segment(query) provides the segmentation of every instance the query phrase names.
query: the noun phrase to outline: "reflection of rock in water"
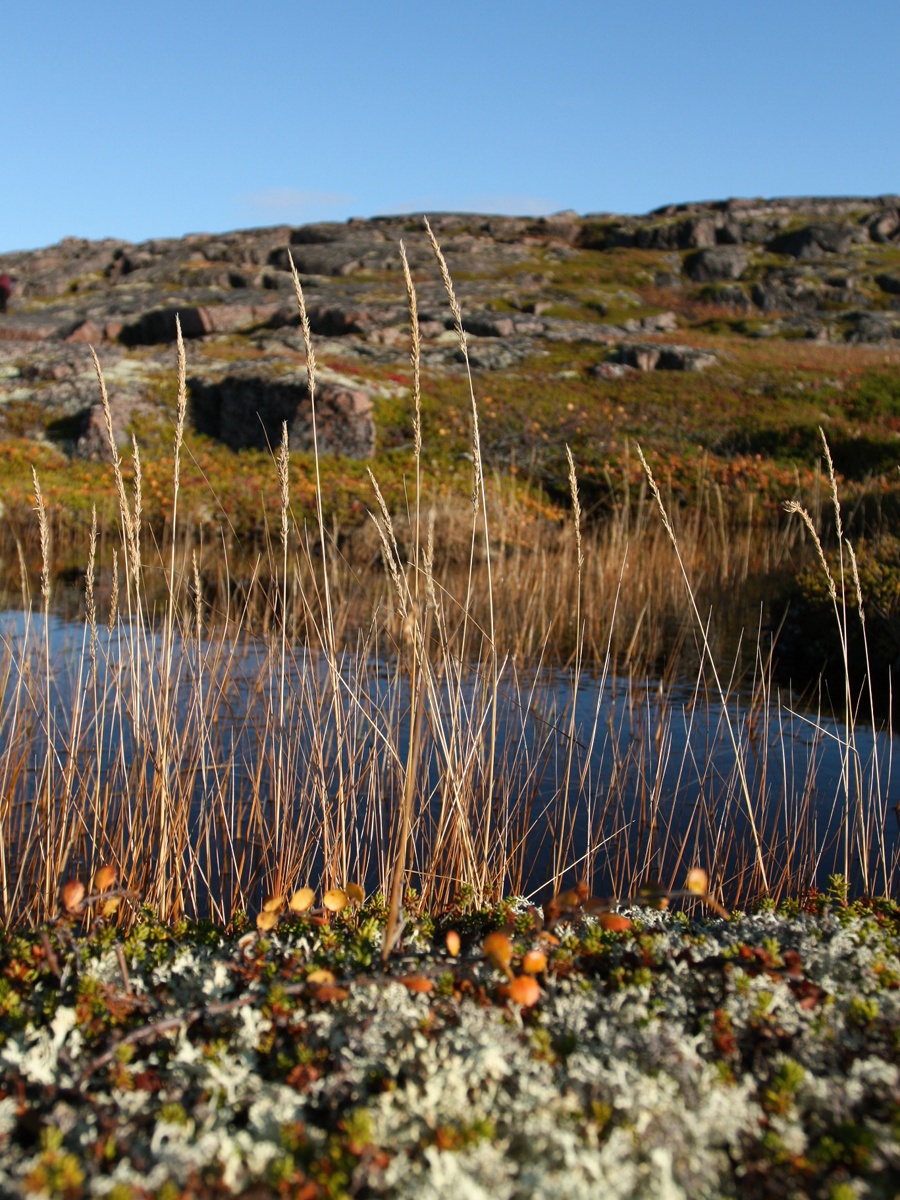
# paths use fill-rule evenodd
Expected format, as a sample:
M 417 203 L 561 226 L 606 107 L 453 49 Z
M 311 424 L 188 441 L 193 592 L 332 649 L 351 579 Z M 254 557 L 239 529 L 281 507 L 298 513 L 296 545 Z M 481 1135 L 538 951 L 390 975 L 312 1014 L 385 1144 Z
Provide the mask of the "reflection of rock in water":
M 273 380 L 254 375 L 231 375 L 214 381 L 195 377 L 189 380 L 192 420 L 197 430 L 222 442 L 235 450 L 274 447 L 280 443 L 283 422 L 287 422 L 291 449 L 306 451 L 313 449 L 312 415 L 306 376 L 302 375 Z M 375 448 L 375 433 L 370 396 L 364 391 L 325 382 L 316 388 L 316 428 L 319 451 L 358 459 L 373 457 Z

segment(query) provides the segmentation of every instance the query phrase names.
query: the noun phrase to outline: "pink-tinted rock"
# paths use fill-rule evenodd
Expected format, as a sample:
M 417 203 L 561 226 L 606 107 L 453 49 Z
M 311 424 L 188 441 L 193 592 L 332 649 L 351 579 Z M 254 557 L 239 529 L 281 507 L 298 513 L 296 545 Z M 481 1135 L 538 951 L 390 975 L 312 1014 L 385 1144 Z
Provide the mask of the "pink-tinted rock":
M 95 345 L 104 339 L 104 331 L 91 320 L 87 319 L 81 322 L 63 339 L 67 342 L 74 343 L 89 343 Z

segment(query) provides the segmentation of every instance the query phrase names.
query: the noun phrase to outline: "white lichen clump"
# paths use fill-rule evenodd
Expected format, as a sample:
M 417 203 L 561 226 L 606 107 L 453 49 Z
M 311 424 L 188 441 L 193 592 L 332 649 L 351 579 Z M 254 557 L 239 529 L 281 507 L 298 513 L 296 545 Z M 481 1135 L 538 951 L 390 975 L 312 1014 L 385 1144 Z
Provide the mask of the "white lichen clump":
M 165 1018 L 184 1014 L 184 1025 L 120 1051 L 115 1063 L 83 1076 L 99 1053 L 80 1027 L 80 1009 L 46 1000 L 47 1021 L 0 1033 L 0 1063 L 7 1081 L 19 1079 L 30 1097 L 48 1096 L 41 1120 L 56 1131 L 26 1150 L 19 1129 L 23 1108 L 9 1082 L 0 1104 L 0 1193 L 12 1196 L 39 1195 L 51 1163 L 66 1155 L 87 1164 L 101 1135 L 102 1115 L 116 1115 L 115 1155 L 104 1169 L 84 1167 L 83 1195 L 156 1193 L 168 1180 L 181 1187 L 209 1170 L 233 1193 L 285 1169 L 292 1132 L 302 1128 L 311 1159 L 325 1152 L 336 1129 L 357 1147 L 355 1186 L 410 1200 L 517 1200 L 526 1196 L 698 1198 L 734 1194 L 736 1165 L 748 1156 L 820 1165 L 827 1130 L 865 1128 L 866 1169 L 872 1177 L 900 1178 L 900 1076 L 896 1031 L 900 1026 L 900 971 L 895 924 L 870 917 L 752 917 L 698 924 L 653 912 L 637 938 L 609 939 L 598 958 L 602 969 L 547 975 L 540 1003 L 527 1013 L 443 988 L 421 995 L 374 975 L 346 983 L 347 996 L 294 1000 L 282 1013 L 265 983 L 257 982 L 251 1004 L 241 999 L 236 946 L 178 948 L 165 962 L 128 963 L 130 994 L 145 1003 L 165 992 Z M 316 1064 L 300 1081 L 272 1063 L 278 1036 L 298 1052 L 297 1062 Z M 109 953 L 81 963 L 82 978 L 113 989 L 116 983 Z M 187 1018 L 213 1001 L 228 1010 L 219 1032 Z M 466 970 L 489 989 L 496 984 L 488 963 L 470 960 Z M 834 1179 L 845 1178 L 838 1145 Z M 289 938 L 269 954 L 288 954 Z M 803 968 L 791 974 L 790 953 Z

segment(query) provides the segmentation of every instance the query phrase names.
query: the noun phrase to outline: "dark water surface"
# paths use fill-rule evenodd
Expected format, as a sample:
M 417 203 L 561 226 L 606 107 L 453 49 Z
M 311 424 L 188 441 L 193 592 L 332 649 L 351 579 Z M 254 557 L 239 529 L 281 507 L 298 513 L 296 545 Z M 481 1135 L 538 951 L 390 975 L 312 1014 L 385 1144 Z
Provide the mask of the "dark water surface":
M 499 888 L 534 892 L 586 874 L 596 892 L 628 893 L 653 876 L 670 886 L 695 862 L 711 870 L 725 889 L 759 887 L 761 872 L 772 892 L 795 892 L 842 870 L 860 891 L 896 892 L 898 864 L 898 786 L 893 777 L 894 735 L 801 710 L 775 687 L 720 697 L 709 668 L 701 681 L 587 676 L 502 665 L 494 701 L 482 675 L 469 670 L 458 683 L 438 679 L 428 700 L 422 745 L 415 863 L 423 876 L 442 835 L 441 804 L 450 805 L 457 833 L 465 825 L 492 864 Z M 352 794 L 345 855 L 362 860 L 370 887 L 384 862 L 402 787 L 409 737 L 409 685 L 396 663 L 346 654 L 338 666 L 339 719 L 335 714 L 328 662 L 314 652 L 251 639 L 174 641 L 167 723 L 151 701 L 164 693 L 159 661 L 163 635 L 121 622 L 111 635 L 100 629 L 93 664 L 84 624 L 8 610 L 0 615 L 4 715 L 0 724 L 0 781 L 7 784 L 5 851 L 12 866 L 28 861 L 28 815 L 42 791 L 73 797 L 74 809 L 99 792 L 145 796 L 156 772 L 165 770 L 190 807 L 187 864 L 205 877 L 227 869 L 229 838 L 247 848 L 237 872 L 243 888 L 263 888 L 279 839 L 267 843 L 265 830 L 281 821 L 290 837 L 312 831 L 303 863 L 312 878 L 323 867 L 316 823 L 332 821 L 335 796 Z M 104 855 L 86 818 L 73 821 L 72 862 Z M 135 853 L 155 854 L 155 834 L 143 829 Z M 469 799 L 464 813 L 446 781 L 452 776 Z M 224 795 L 231 806 L 231 832 L 223 829 Z M 492 770 L 489 750 L 496 721 L 496 749 Z M 130 826 L 141 828 L 140 814 L 128 810 Z M 129 773 L 139 763 L 142 788 Z

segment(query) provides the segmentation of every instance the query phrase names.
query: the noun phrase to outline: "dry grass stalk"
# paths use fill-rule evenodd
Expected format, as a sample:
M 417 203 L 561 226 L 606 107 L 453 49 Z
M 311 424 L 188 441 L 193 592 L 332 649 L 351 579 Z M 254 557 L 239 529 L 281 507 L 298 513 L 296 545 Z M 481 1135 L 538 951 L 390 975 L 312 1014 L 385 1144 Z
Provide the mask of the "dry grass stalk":
M 127 498 L 124 479 L 121 469 L 121 460 L 118 454 L 116 439 L 109 400 L 101 365 L 94 349 L 90 346 L 90 350 L 99 384 L 108 442 L 111 453 L 115 484 L 122 522 L 123 544 L 126 554 L 126 576 L 129 571 L 127 556 L 134 534 L 131 510 Z
M 728 712 L 726 697 L 709 644 L 707 626 L 703 621 L 697 608 L 693 590 L 681 554 L 678 542 L 657 485 L 641 449 L 638 445 L 637 452 L 666 530 L 671 540 L 703 642 L 704 650 L 711 668 L 735 755 L 735 764 L 738 771 L 744 801 L 756 852 L 756 862 L 763 889 L 767 894 L 770 890 L 759 833 L 757 819 L 746 775 L 743 758 Z
M 784 503 L 784 509 L 788 514 L 799 516 L 807 530 L 814 544 L 820 564 L 824 572 L 828 587 L 830 597 L 836 606 L 838 602 L 836 584 L 826 558 L 823 547 L 814 523 L 808 511 L 798 502 L 791 500 Z
M 880 834 L 890 774 L 853 774 L 854 805 L 832 819 L 816 810 L 815 768 L 790 791 L 788 757 L 755 732 L 784 720 L 760 641 L 748 712 L 734 717 L 732 682 L 708 690 L 705 676 L 716 647 L 688 577 L 708 567 L 711 593 L 726 579 L 732 588 L 748 576 L 750 554 L 714 520 L 673 521 L 651 474 L 642 495 L 624 494 L 617 516 L 600 530 L 584 532 L 575 461 L 567 451 L 573 530 L 562 537 L 558 523 L 536 524 L 484 476 L 472 383 L 475 508 L 462 501 L 463 555 L 442 554 L 461 519 L 430 503 L 423 531 L 416 298 L 407 264 L 414 385 L 415 511 L 392 515 L 377 484 L 378 532 L 393 579 L 378 571 L 358 580 L 318 525 L 324 565 L 309 545 L 292 538 L 287 430 L 276 455 L 281 524 L 238 600 L 228 599 L 220 623 L 206 603 L 201 558 L 186 539 L 159 549 L 159 563 L 144 563 L 140 545 L 140 455 L 134 450 L 134 494 L 128 499 L 105 400 L 125 559 L 127 609 L 118 611 L 118 550 L 113 546 L 109 638 L 97 637 L 93 571 L 100 571 L 95 520 L 89 545 L 84 654 L 53 662 L 46 637 L 0 651 L 8 704 L 0 721 L 0 919 L 9 924 L 52 916 L 56 884 L 80 863 L 85 875 L 114 864 L 125 889 L 153 901 L 164 918 L 184 912 L 228 920 L 236 908 L 253 911 L 264 895 L 290 896 L 308 878 L 345 889 L 354 876 L 384 895 L 391 912 L 385 954 L 401 932 L 404 893 L 415 882 L 424 907 L 435 908 L 465 889 L 475 902 L 573 872 L 605 880 L 616 895 L 634 895 L 655 878 L 670 888 L 697 862 L 715 879 L 716 903 L 745 903 L 761 892 L 798 891 L 821 871 L 836 831 L 845 830 L 844 859 L 892 884 L 898 872 Z M 693 619 L 701 632 L 701 666 L 688 704 L 672 674 L 650 693 L 638 671 L 663 646 L 672 614 Z M 566 702 L 533 664 L 546 661 L 556 632 L 569 683 Z M 185 371 L 183 344 L 178 344 L 179 395 L 172 483 L 177 514 Z M 154 627 L 149 584 L 159 565 L 166 605 L 163 622 Z M 315 363 L 299 278 L 295 275 L 314 405 Z M 190 599 L 182 603 L 182 565 L 191 549 Z M 462 346 L 466 337 L 451 281 L 447 290 Z M 392 587 L 406 608 L 390 614 L 382 600 Z M 725 778 L 711 750 L 731 747 Z M 593 716 L 575 717 L 591 683 Z M 81 697 L 68 708 L 55 703 L 56 694 Z M 682 579 L 671 571 L 671 542 L 675 545 Z M 863 589 L 849 551 L 858 602 Z M 600 678 L 586 676 L 588 654 Z M 131 919 L 125 902 L 115 919 Z M 49 522 L 42 563 L 49 559 Z
M 489 704 L 490 743 L 487 752 L 487 764 L 484 801 L 486 808 L 483 826 L 481 897 L 486 895 L 490 853 L 490 832 L 492 827 L 498 727 L 496 704 L 489 701 L 498 695 L 500 670 L 496 639 L 491 543 L 477 404 L 461 311 L 443 253 L 426 218 L 424 223 L 449 301 L 465 365 L 472 415 L 473 470 L 474 474 L 472 498 L 473 510 L 473 524 L 470 560 L 469 582 L 464 609 L 464 626 L 468 626 L 468 613 L 471 605 L 475 539 L 479 508 L 484 530 L 488 612 L 487 649 L 489 677 L 485 677 L 484 694 Z
M 85 603 L 86 615 L 90 631 L 90 650 L 92 664 L 95 664 L 96 656 L 97 630 L 97 616 L 95 594 L 95 585 L 97 546 L 97 517 L 96 504 L 92 508 L 92 513 L 87 566 L 85 576 Z
M 872 678 L 862 591 L 855 552 L 844 536 L 837 480 L 831 453 L 824 431 L 819 429 L 831 494 L 838 548 L 839 581 L 835 581 L 810 514 L 796 502 L 789 502 L 784 506 L 790 514 L 799 516 L 814 544 L 819 562 L 823 570 L 834 610 L 843 663 L 844 699 L 844 734 L 840 739 L 842 752 L 843 834 L 843 875 L 849 876 L 854 856 L 858 857 L 863 877 L 867 882 L 872 878 L 871 844 L 874 839 L 878 845 L 877 857 L 881 861 L 883 882 L 888 878 L 883 843 L 886 814 L 883 801 L 884 791 L 881 762 L 877 742 L 874 750 L 873 769 L 875 780 L 875 796 L 870 798 L 870 815 L 866 815 L 866 790 L 861 771 L 861 759 L 856 736 L 856 715 L 851 687 L 849 619 L 844 559 L 845 548 L 850 560 L 851 578 L 861 625 L 866 679 L 870 712 L 875 713 Z
M 41 557 L 41 594 L 45 603 L 45 608 L 49 606 L 51 591 L 50 536 L 49 524 L 42 494 L 36 470 L 32 467 L 33 488 L 39 525 Z
M 108 623 L 108 633 L 112 635 L 118 620 L 119 585 L 118 552 L 114 547 L 112 553 L 111 584 Z
M 322 504 L 321 476 L 316 417 L 315 390 L 316 359 L 312 342 L 310 326 L 299 276 L 289 251 L 288 256 L 299 311 L 306 358 L 316 485 L 315 493 L 319 536 L 323 560 L 322 583 L 325 607 L 324 622 L 325 644 L 331 679 L 331 704 L 339 744 L 343 739 L 344 716 L 337 653 L 337 641 L 328 566 L 328 548 Z M 336 829 L 327 833 L 326 860 L 330 881 L 339 878 L 346 879 L 350 869 L 347 817 L 348 800 L 343 770 L 343 758 L 339 756 L 339 772 Z

